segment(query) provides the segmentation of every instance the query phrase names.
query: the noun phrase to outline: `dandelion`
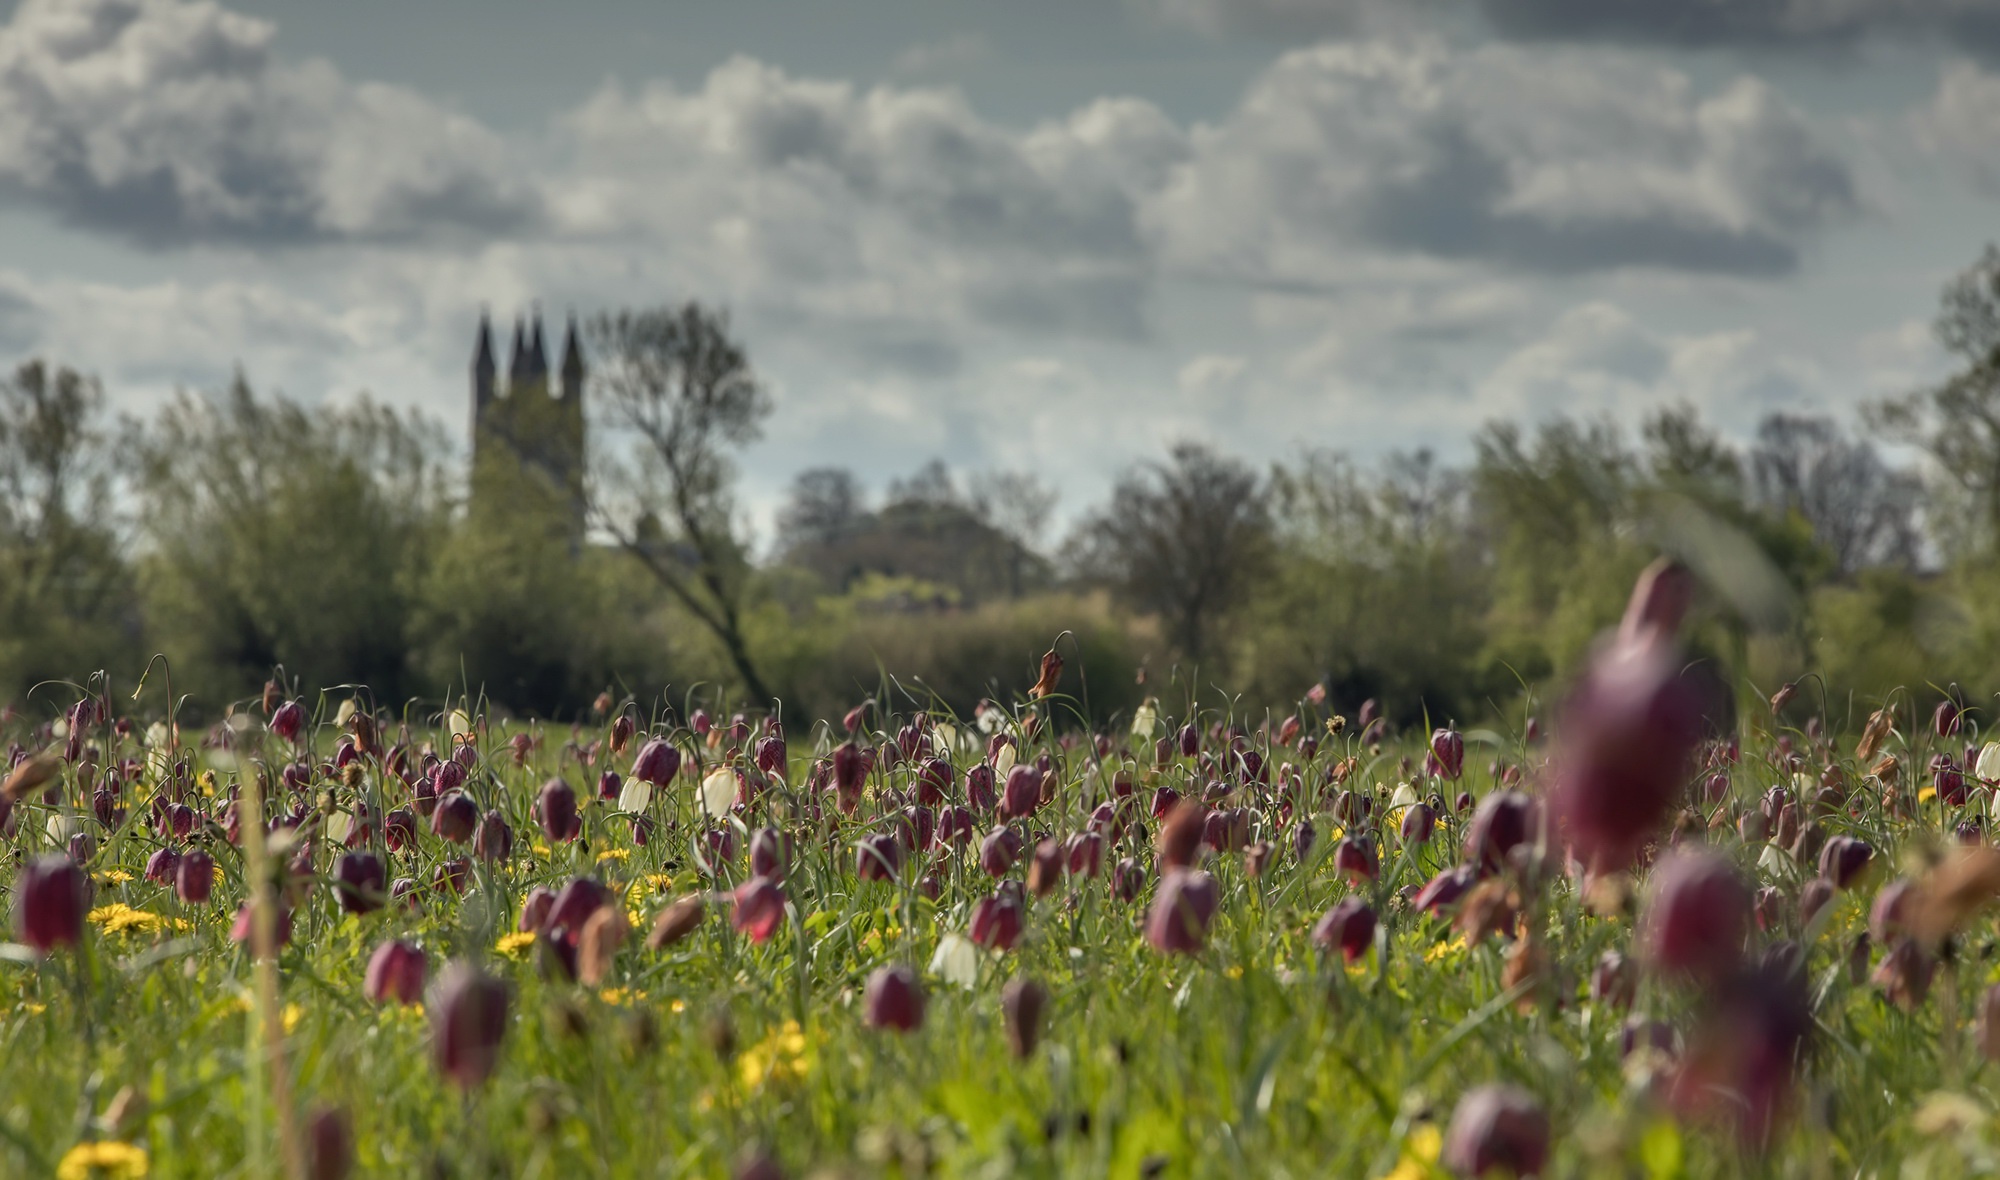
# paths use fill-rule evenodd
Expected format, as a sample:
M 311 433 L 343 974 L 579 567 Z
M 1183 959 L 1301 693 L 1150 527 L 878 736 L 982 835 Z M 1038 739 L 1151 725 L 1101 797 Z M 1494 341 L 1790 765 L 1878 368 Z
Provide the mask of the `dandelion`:
M 134 878 L 132 874 L 124 870 L 116 869 L 110 869 L 94 874 L 94 880 L 101 884 L 123 884 L 131 882 Z
M 150 1163 L 146 1150 L 126 1143 L 113 1141 L 79 1143 L 63 1156 L 56 1169 L 57 1180 L 138 1180 L 148 1174 Z
M 631 853 L 631 849 L 606 849 L 599 852 L 596 857 L 597 863 L 622 862 L 629 860 Z
M 102 928 L 107 933 L 121 933 L 132 931 L 151 932 L 159 929 L 167 922 L 162 916 L 121 903 L 113 903 L 90 910 L 87 916 L 89 922 Z
M 535 942 L 537 937 L 534 931 L 517 931 L 502 935 L 495 943 L 495 952 L 510 959 L 518 961 L 524 958 Z
M 1428 1180 L 1436 1174 L 1436 1168 L 1442 1152 L 1443 1134 L 1434 1123 L 1424 1122 L 1413 1127 L 1403 1139 L 1396 1166 L 1380 1180 Z

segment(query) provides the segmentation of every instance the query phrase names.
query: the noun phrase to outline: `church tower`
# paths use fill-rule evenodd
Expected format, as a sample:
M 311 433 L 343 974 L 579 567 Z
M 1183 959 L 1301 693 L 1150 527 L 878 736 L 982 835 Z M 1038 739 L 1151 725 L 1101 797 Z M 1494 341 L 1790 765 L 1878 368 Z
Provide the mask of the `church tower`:
M 488 315 L 482 313 L 477 331 L 472 369 L 474 501 L 517 501 L 521 494 L 551 496 L 565 519 L 574 547 L 581 547 L 586 525 L 584 476 L 586 459 L 583 399 L 587 373 L 573 315 L 566 330 L 558 386 L 552 383 L 542 319 L 538 309 L 529 321 L 517 316 L 512 339 L 505 390 L 496 388 L 497 367 Z

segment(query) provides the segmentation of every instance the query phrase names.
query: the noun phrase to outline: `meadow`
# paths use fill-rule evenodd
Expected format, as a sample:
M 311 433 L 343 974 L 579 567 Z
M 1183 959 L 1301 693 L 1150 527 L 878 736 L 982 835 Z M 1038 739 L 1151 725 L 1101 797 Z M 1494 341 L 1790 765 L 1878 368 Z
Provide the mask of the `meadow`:
M 1811 681 L 1718 712 L 1678 648 L 1691 582 L 1682 568 L 1653 566 L 1573 687 L 1477 726 L 1391 730 L 1367 708 L 1343 716 L 1310 684 L 1287 715 L 1242 716 L 1153 698 L 1100 731 L 1061 693 L 1062 645 L 1043 656 L 1041 679 L 962 717 L 883 694 L 807 731 L 700 702 L 601 699 L 577 724 L 505 721 L 468 698 L 395 714 L 352 687 L 313 691 L 280 680 L 205 728 L 176 726 L 163 669 L 138 687 L 82 683 L 61 714 L 9 716 L 3 882 L 15 941 L 0 951 L 0 1174 L 61 1177 L 1216 1176 L 1953 1176 L 1994 1168 L 2000 969 L 1987 902 L 2000 888 L 1987 822 L 2000 760 L 1975 703 L 1899 692 L 1857 727 L 1831 726 Z

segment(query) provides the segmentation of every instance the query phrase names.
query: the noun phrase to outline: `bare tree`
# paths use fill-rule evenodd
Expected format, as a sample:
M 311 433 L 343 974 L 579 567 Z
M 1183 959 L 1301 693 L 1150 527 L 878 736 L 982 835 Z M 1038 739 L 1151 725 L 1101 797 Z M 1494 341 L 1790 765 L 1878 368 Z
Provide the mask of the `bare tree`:
M 1922 485 L 1911 474 L 1890 469 L 1868 443 L 1849 440 L 1832 418 L 1773 413 L 1761 422 L 1751 460 L 1754 499 L 1767 510 L 1798 513 L 1811 527 L 1815 537 L 1830 552 L 1836 569 L 1844 575 L 1870 565 L 1890 564 L 1915 565 L 1920 545 L 1917 517 Z
M 851 535 L 866 523 L 868 515 L 865 496 L 853 472 L 845 468 L 821 467 L 806 470 L 796 475 L 787 504 L 780 510 L 777 521 L 779 552 L 786 553 L 805 547 L 835 544 Z
M 772 406 L 741 345 L 731 336 L 727 316 L 692 301 L 679 307 L 599 316 L 588 329 L 600 358 L 591 386 L 615 425 L 636 435 L 636 471 L 619 471 L 616 492 L 594 489 L 591 515 L 720 641 L 750 696 L 767 706 L 775 702 L 749 654 L 742 626 L 743 608 L 752 573 L 745 540 L 735 530 L 731 489 L 735 472 L 728 453 L 755 440 Z
M 1868 407 L 1871 421 L 1894 438 L 1914 444 L 1926 452 L 1950 489 L 1965 501 L 1965 512 L 1939 514 L 1933 526 L 1955 520 L 1968 522 L 1941 537 L 1952 549 L 1992 551 L 2000 537 L 2000 247 L 1988 245 L 1979 260 L 1945 286 L 1934 328 L 1939 341 L 1963 363 L 1961 370 L 1934 388 L 1918 391 Z
M 1193 660 L 1209 654 L 1218 619 L 1233 606 L 1268 555 L 1272 533 L 1267 490 L 1253 469 L 1197 443 L 1184 442 L 1173 447 L 1168 460 L 1131 468 L 1116 482 L 1109 504 L 1083 521 L 1071 543 L 1078 565 L 1111 583 L 1132 605 L 1161 614 L 1176 648 Z

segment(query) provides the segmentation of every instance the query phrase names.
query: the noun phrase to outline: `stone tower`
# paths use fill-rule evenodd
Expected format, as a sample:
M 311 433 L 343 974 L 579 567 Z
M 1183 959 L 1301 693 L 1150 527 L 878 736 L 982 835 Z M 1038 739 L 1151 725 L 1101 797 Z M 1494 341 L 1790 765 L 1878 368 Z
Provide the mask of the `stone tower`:
M 516 317 L 505 388 L 499 388 L 490 319 L 481 313 L 472 367 L 472 426 L 475 498 L 515 492 L 524 481 L 554 497 L 567 517 L 574 543 L 581 544 L 585 528 L 585 434 L 583 395 L 586 372 L 573 315 L 567 325 L 557 385 L 552 389 L 541 315 L 537 310 L 528 322 Z

